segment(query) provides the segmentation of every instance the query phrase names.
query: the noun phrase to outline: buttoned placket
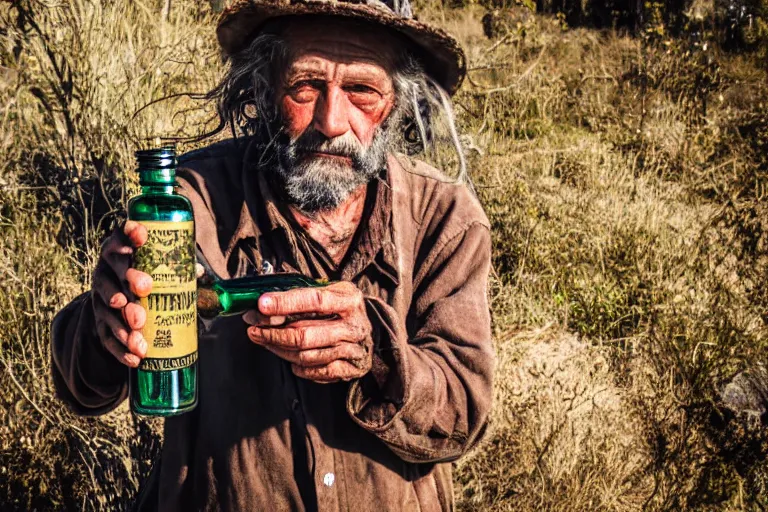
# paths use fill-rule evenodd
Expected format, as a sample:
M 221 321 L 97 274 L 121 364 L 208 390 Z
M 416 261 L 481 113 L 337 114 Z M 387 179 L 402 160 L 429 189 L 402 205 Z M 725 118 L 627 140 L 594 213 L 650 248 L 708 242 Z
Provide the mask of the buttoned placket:
M 302 254 L 301 246 L 308 251 L 320 251 L 308 240 L 300 242 L 294 227 L 282 214 L 261 170 L 247 164 L 249 160 L 246 152 L 244 175 L 245 198 L 240 221 L 228 248 L 228 260 L 236 256 L 242 261 L 239 251 L 251 252 L 246 258 L 258 273 L 265 252 L 277 271 L 297 271 L 310 275 L 314 273 L 303 267 L 309 260 L 309 256 Z M 396 266 L 397 256 L 391 234 L 391 191 L 386 178 L 381 178 L 372 189 L 376 194 L 368 215 L 364 232 L 356 240 L 356 246 L 342 268 L 336 268 L 327 255 L 318 254 L 317 259 L 331 276 L 320 276 L 357 282 L 371 268 L 376 268 L 375 275 L 389 280 L 388 286 L 398 286 Z M 285 379 L 284 400 L 297 436 L 293 440 L 295 448 L 299 442 L 305 443 L 308 484 L 314 483 L 314 489 L 303 489 L 302 494 L 307 509 L 333 510 L 338 508 L 342 474 L 337 470 L 332 450 L 327 448 L 315 428 L 309 424 L 302 391 L 303 383 L 293 374 L 289 363 L 284 362 Z M 284 246 L 265 249 L 264 242 Z M 245 238 L 252 238 L 252 243 L 243 246 L 240 241 Z M 384 218 L 376 217 L 375 224 L 371 225 L 372 217 L 387 212 Z M 241 264 L 237 268 L 238 273 L 248 272 Z M 292 262 L 285 261 L 284 255 L 292 255 Z M 296 464 L 301 462 L 294 458 Z

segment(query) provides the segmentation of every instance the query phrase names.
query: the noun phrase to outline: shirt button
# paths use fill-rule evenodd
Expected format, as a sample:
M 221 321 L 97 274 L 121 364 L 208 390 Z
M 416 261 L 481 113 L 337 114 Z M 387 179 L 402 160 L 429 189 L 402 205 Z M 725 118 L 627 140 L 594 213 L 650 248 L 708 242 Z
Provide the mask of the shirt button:
M 334 474 L 329 472 L 324 475 L 323 480 L 324 485 L 328 487 L 332 487 L 335 481 L 335 476 Z

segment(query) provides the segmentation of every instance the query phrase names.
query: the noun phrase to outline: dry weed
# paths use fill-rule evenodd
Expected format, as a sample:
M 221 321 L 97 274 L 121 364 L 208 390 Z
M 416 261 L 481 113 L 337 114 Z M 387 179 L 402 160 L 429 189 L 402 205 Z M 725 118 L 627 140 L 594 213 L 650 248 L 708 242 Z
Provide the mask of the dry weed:
M 599 348 L 580 341 L 572 335 L 548 326 L 534 331 L 524 331 L 501 339 L 498 344 L 498 372 L 503 376 L 497 388 L 491 438 L 485 448 L 460 463 L 459 510 L 638 510 L 652 489 L 652 476 L 644 471 L 651 459 L 639 420 L 631 409 L 626 390 L 616 384 L 610 364 Z
M 614 33 L 565 28 L 561 19 L 533 15 L 492 41 L 484 37 L 479 7 L 454 11 L 435 1 L 423 15 L 459 35 L 468 51 L 470 73 L 456 102 L 477 190 L 492 223 L 495 249 L 491 292 L 499 366 L 492 430 L 486 443 L 457 466 L 457 498 L 461 510 L 726 510 L 768 507 L 765 438 L 721 407 L 718 392 L 735 373 L 766 357 L 768 334 L 768 254 L 766 192 L 768 181 L 768 77 L 755 55 L 736 56 L 671 40 L 650 44 Z M 0 485 L 10 497 L 6 509 L 117 509 L 129 503 L 159 446 L 158 425 L 132 419 L 124 407 L 100 419 L 75 418 L 53 397 L 49 377 L 49 325 L 55 311 L 88 286 L 99 238 L 121 211 L 131 185 L 132 150 L 147 136 L 204 133 L 212 112 L 185 95 L 133 114 L 144 105 L 163 96 L 207 90 L 220 70 L 206 2 L 175 1 L 167 21 L 160 21 L 160 3 L 86 0 L 59 2 L 23 0 L 0 4 L 0 344 L 2 407 L 0 429 Z

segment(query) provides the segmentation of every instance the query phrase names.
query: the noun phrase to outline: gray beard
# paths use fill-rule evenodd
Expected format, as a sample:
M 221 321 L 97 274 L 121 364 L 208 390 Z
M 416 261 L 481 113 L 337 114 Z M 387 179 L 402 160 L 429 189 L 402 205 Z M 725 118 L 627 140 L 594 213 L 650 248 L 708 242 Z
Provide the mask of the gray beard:
M 391 127 L 399 124 L 385 122 L 377 130 L 369 147 L 364 147 L 350 134 L 332 139 L 326 137 L 310 127 L 295 140 L 276 140 L 278 161 L 273 170 L 286 199 L 303 212 L 311 215 L 321 212 L 336 209 L 358 188 L 368 183 L 384 169 L 390 141 Z M 317 151 L 348 157 L 351 163 L 330 158 L 310 156 Z

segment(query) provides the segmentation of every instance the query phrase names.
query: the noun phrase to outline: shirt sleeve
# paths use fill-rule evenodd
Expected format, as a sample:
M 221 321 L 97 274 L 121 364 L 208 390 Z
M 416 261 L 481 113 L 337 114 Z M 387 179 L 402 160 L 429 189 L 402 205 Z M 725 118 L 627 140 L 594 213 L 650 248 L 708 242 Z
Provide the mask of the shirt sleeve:
M 410 462 L 443 462 L 455 460 L 478 442 L 486 428 L 492 397 L 492 381 L 495 358 L 492 342 L 487 292 L 491 245 L 488 227 L 474 223 L 466 230 L 435 249 L 436 256 L 426 263 L 429 269 L 417 286 L 408 320 L 409 328 L 393 308 L 378 298 L 366 298 L 367 311 L 373 327 L 375 350 L 372 372 L 351 384 L 347 399 L 347 410 L 354 421 L 386 443 L 401 458 Z
M 76 298 L 54 317 L 51 333 L 53 381 L 57 394 L 76 414 L 90 416 L 103 414 L 115 408 L 128 396 L 128 369 L 106 350 L 96 333 L 91 294 L 87 292 Z

